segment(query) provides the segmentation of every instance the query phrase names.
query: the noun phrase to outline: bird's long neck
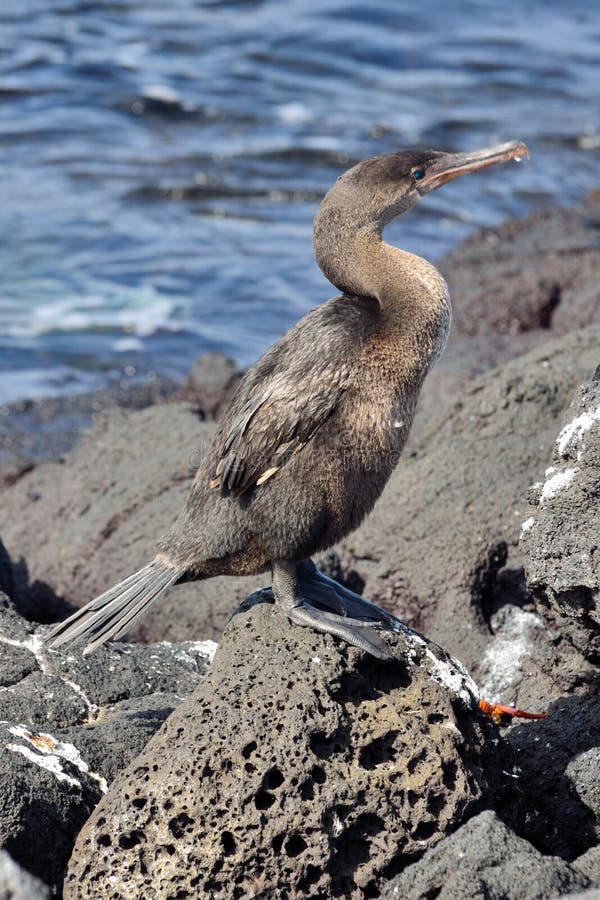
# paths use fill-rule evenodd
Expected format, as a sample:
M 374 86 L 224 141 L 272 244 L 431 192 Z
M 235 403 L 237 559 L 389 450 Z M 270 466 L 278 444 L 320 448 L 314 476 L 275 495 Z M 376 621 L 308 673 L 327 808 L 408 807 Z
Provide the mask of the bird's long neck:
M 318 264 L 325 275 L 339 290 L 351 296 L 373 297 L 379 301 L 384 325 L 404 340 L 423 344 L 423 353 L 427 354 L 429 344 L 431 357 L 438 355 L 444 347 L 449 327 L 451 312 L 449 296 L 445 281 L 437 269 L 423 258 L 394 247 L 382 240 L 382 222 L 362 220 L 360 210 L 323 203 L 317 215 L 314 230 L 314 248 Z

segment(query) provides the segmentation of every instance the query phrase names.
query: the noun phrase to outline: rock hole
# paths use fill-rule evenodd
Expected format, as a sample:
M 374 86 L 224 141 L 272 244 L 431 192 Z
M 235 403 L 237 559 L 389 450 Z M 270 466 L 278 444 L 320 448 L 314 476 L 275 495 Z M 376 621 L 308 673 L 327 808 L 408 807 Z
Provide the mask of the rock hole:
M 310 800 L 311 802 L 314 798 L 314 794 L 313 783 L 309 778 L 301 785 L 300 792 L 300 796 L 302 800 L 306 801 Z
M 538 324 L 541 329 L 550 329 L 552 325 L 553 314 L 561 301 L 561 287 L 559 283 L 554 283 L 549 291 L 548 296 L 545 302 L 539 310 L 538 317 Z
M 221 835 L 221 840 L 223 847 L 224 852 L 226 856 L 233 855 L 236 851 L 236 843 L 232 833 L 228 831 L 224 831 Z
M 286 855 L 290 858 L 294 858 L 298 856 L 307 849 L 307 843 L 299 834 L 292 834 L 285 844 L 285 849 Z
M 107 847 L 112 844 L 112 840 L 108 834 L 101 834 L 97 839 L 97 844 L 100 846 Z
M 144 836 L 142 832 L 135 830 L 127 834 L 124 834 L 119 837 L 119 846 L 123 849 L 127 850 L 141 844 Z
M 325 771 L 322 767 L 318 766 L 313 766 L 311 773 L 312 778 L 315 783 L 320 784 L 324 784 L 326 781 L 326 775 Z
M 267 791 L 265 790 L 259 790 L 255 796 L 255 805 L 258 810 L 265 810 L 271 807 L 275 801 L 275 796 Z
M 437 713 L 432 714 L 428 715 L 427 720 L 428 724 L 432 725 L 441 724 L 444 720 L 445 717 L 441 714 Z
M 314 864 L 309 864 L 306 868 L 304 875 L 298 882 L 298 892 L 302 895 L 306 894 L 310 896 L 312 893 L 310 889 L 319 881 L 321 874 L 320 870 Z
M 332 888 L 344 896 L 353 894 L 356 886 L 353 875 L 359 867 L 370 860 L 371 846 L 371 837 L 386 830 L 386 825 L 380 817 L 371 813 L 362 813 L 355 822 L 342 832 L 336 840 L 335 851 L 330 860 L 328 867 L 332 877 Z
M 263 779 L 263 788 L 268 789 L 275 789 L 281 786 L 284 781 L 284 777 L 280 770 L 276 767 L 272 767 L 265 775 Z
M 175 838 L 181 838 L 185 833 L 189 826 L 194 824 L 192 820 L 184 811 L 177 816 L 171 819 L 168 823 L 169 829 Z
M 309 742 L 309 746 L 314 755 L 322 759 L 327 759 L 333 756 L 337 753 L 342 753 L 346 749 L 347 741 L 343 735 L 337 733 L 329 737 L 324 732 L 320 731 L 310 735 Z
M 279 855 L 281 851 L 285 837 L 284 833 L 276 836 L 272 840 L 272 847 L 275 854 Z
M 445 806 L 445 800 L 443 796 L 435 793 L 432 793 L 428 796 L 426 806 L 428 811 L 437 818 Z
M 427 822 L 420 822 L 412 834 L 413 838 L 418 841 L 427 840 L 432 837 L 435 832 L 437 827 L 435 821 L 431 821 Z
M 379 765 L 396 760 L 397 752 L 394 746 L 394 742 L 398 734 L 396 730 L 376 739 L 361 749 L 359 756 L 359 764 L 363 769 L 368 770 L 374 769 Z
M 454 762 L 448 761 L 444 769 L 442 778 L 444 786 L 450 791 L 455 789 L 457 777 L 457 767 Z
M 137 809 L 142 809 L 146 806 L 147 802 L 147 798 L 136 798 L 132 801 L 132 805 Z
M 245 759 L 249 759 L 252 754 L 256 751 L 257 747 L 257 741 L 250 741 L 242 750 L 242 754 Z
M 408 761 L 407 765 L 407 769 L 410 774 L 414 774 L 420 762 L 424 761 L 427 757 L 427 753 L 426 749 L 422 749 L 417 755 Z

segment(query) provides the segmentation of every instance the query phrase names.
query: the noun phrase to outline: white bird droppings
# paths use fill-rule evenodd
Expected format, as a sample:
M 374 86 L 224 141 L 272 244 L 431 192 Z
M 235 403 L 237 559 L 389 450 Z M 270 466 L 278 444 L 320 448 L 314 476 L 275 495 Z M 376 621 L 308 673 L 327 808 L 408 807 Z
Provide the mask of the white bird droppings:
M 559 491 L 563 490 L 570 485 L 573 481 L 577 472 L 577 468 L 568 468 L 558 472 L 554 467 L 549 467 L 546 471 L 546 481 L 543 487 L 540 499 L 542 503 L 554 497 Z
M 81 788 L 81 783 L 76 779 L 68 775 L 63 769 L 60 760 L 55 756 L 46 757 L 34 752 L 32 749 L 24 745 L 9 744 L 6 749 L 19 753 L 32 762 L 52 773 L 58 780 L 69 784 L 76 787 Z
M 600 406 L 591 412 L 585 412 L 576 418 L 562 429 L 557 438 L 557 450 L 562 457 L 571 443 L 575 438 L 578 444 L 582 437 L 592 426 L 596 422 L 600 422 Z
M 20 753 L 31 761 L 54 774 L 60 780 L 81 788 L 81 783 L 64 771 L 60 760 L 64 759 L 90 778 L 98 782 L 100 788 L 103 793 L 107 792 L 108 786 L 104 777 L 90 771 L 89 767 L 75 746 L 71 743 L 59 741 L 50 734 L 42 732 L 32 732 L 26 726 L 19 724 L 8 729 L 11 734 L 24 740 L 26 744 L 13 744 L 7 745 L 7 749 Z
M 535 523 L 535 517 L 531 516 L 522 523 L 521 528 L 521 533 L 525 533 L 531 529 Z

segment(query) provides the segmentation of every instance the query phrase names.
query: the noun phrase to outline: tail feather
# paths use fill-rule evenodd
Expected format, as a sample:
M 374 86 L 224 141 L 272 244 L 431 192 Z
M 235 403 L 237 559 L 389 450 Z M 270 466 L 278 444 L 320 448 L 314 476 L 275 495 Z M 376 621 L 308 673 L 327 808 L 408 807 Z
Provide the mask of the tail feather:
M 181 571 L 157 559 L 108 590 L 77 611 L 65 621 L 57 624 L 50 632 L 46 639 L 49 646 L 54 648 L 86 637 L 87 642 L 83 652 L 85 656 L 110 639 L 115 640 L 124 635 L 169 586 L 173 584 L 181 575 Z

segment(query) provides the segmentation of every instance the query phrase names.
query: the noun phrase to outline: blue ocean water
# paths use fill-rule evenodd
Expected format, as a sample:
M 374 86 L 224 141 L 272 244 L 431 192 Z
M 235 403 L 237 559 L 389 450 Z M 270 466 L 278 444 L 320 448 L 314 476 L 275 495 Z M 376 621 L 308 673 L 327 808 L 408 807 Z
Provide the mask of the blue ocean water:
M 0 402 L 95 388 L 122 374 L 153 371 L 180 376 L 205 350 L 220 349 L 247 365 L 300 316 L 334 292 L 318 271 L 312 255 L 311 224 L 319 198 L 342 170 L 359 158 L 408 146 L 468 149 L 517 137 L 531 148 L 531 161 L 458 181 L 425 199 L 418 209 L 386 231 L 388 239 L 434 260 L 472 230 L 550 203 L 571 204 L 600 183 L 599 67 L 600 21 L 594 4 L 580 0 L 523 0 L 507 3 L 373 0 L 369 5 L 340 0 L 170 0 L 23 0 L 0 11 Z

